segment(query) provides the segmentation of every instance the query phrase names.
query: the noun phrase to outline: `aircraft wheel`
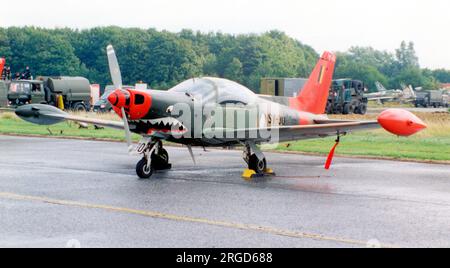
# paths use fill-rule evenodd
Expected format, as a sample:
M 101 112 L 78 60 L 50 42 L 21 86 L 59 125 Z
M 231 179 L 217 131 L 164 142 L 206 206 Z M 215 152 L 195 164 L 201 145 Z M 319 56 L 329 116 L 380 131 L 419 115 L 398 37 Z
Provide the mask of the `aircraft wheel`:
M 147 179 L 151 177 L 153 173 L 153 169 L 152 165 L 148 165 L 147 160 L 148 159 L 143 158 L 137 163 L 136 168 L 136 172 L 140 179 Z
M 157 154 L 154 152 L 152 153 L 151 158 L 152 166 L 157 170 L 162 170 L 167 169 L 167 168 L 169 165 L 169 156 L 167 151 L 163 148 L 160 148 L 158 154 Z
M 266 170 L 267 166 L 266 158 L 260 159 L 254 154 L 250 156 L 249 163 L 249 169 L 253 170 L 257 173 L 259 174 L 263 174 Z

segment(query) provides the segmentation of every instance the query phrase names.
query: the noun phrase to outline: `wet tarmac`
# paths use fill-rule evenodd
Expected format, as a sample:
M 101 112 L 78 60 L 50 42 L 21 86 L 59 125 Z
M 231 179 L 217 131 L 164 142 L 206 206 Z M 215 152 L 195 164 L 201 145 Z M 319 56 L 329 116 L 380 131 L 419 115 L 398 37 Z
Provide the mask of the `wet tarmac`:
M 193 165 L 186 148 L 167 147 L 173 167 L 171 171 L 158 173 L 148 180 L 137 179 L 134 169 L 139 157 L 127 155 L 125 145 L 121 143 L 59 139 L 0 136 L 0 247 L 61 247 L 70 246 L 93 247 L 358 247 L 375 246 L 398 247 L 450 247 L 450 165 L 444 165 L 348 158 L 336 158 L 330 171 L 323 170 L 325 158 L 291 154 L 265 153 L 270 166 L 278 175 L 245 182 L 241 177 L 244 166 L 240 151 L 212 150 L 195 150 L 197 165 Z

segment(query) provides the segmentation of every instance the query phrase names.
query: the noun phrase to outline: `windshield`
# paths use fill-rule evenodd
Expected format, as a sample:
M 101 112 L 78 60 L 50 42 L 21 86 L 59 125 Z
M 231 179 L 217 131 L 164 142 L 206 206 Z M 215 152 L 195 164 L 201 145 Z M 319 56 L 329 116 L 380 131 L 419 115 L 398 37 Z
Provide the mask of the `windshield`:
M 255 99 L 255 94 L 250 90 L 244 86 L 230 80 L 218 78 L 205 77 L 203 78 L 197 78 L 188 80 L 183 82 L 169 90 L 170 91 L 185 93 L 192 95 L 197 99 L 200 99 L 204 102 L 216 102 L 220 104 L 225 104 L 230 103 L 239 104 L 237 103 L 248 104 L 253 103 Z
M 31 85 L 28 83 L 11 83 L 10 86 L 9 91 L 10 93 L 25 94 L 30 94 L 31 90 Z

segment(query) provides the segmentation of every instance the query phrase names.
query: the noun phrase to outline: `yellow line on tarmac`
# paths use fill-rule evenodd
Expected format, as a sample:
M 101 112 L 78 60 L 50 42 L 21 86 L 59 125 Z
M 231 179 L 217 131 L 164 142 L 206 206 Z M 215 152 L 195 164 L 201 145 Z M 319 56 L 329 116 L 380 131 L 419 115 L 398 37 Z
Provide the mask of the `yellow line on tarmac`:
M 174 214 L 169 214 L 153 211 L 142 210 L 105 205 L 85 203 L 81 202 L 66 200 L 61 200 L 43 197 L 22 195 L 13 193 L 4 192 L 0 192 L 0 198 L 7 199 L 29 201 L 36 201 L 45 203 L 75 207 L 97 209 L 132 214 L 155 218 L 185 222 L 198 223 L 229 228 L 253 231 L 277 235 L 296 238 L 304 238 L 316 240 L 330 241 L 366 247 L 367 245 L 368 241 L 361 241 L 353 239 L 335 237 L 318 234 L 295 231 L 262 226 L 257 225 L 222 221 L 210 220 L 210 219 L 176 215 Z M 396 247 L 391 245 L 382 244 L 381 247 Z

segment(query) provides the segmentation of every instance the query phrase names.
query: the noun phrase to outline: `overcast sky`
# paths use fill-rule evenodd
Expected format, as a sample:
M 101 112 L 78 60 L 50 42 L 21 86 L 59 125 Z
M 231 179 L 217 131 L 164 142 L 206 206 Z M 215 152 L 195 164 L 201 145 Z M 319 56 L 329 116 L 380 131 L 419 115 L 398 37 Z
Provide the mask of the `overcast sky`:
M 0 27 L 31 25 L 52 28 L 56 27 L 87 28 L 97 26 L 115 25 L 119 26 L 164 29 L 175 32 L 184 28 L 203 31 L 220 31 L 226 33 L 259 33 L 274 29 L 280 30 L 312 47 L 319 52 L 324 50 L 343 51 L 352 46 L 371 46 L 377 49 L 392 51 L 399 46 L 402 40 L 410 40 L 415 43 L 421 66 L 432 68 L 450 68 L 450 0 L 444 0 L 312 0 L 308 1 L 290 0 L 111 0 L 22 0 L 18 1 L 0 0 L 0 8 L 2 12 L 0 19 Z

